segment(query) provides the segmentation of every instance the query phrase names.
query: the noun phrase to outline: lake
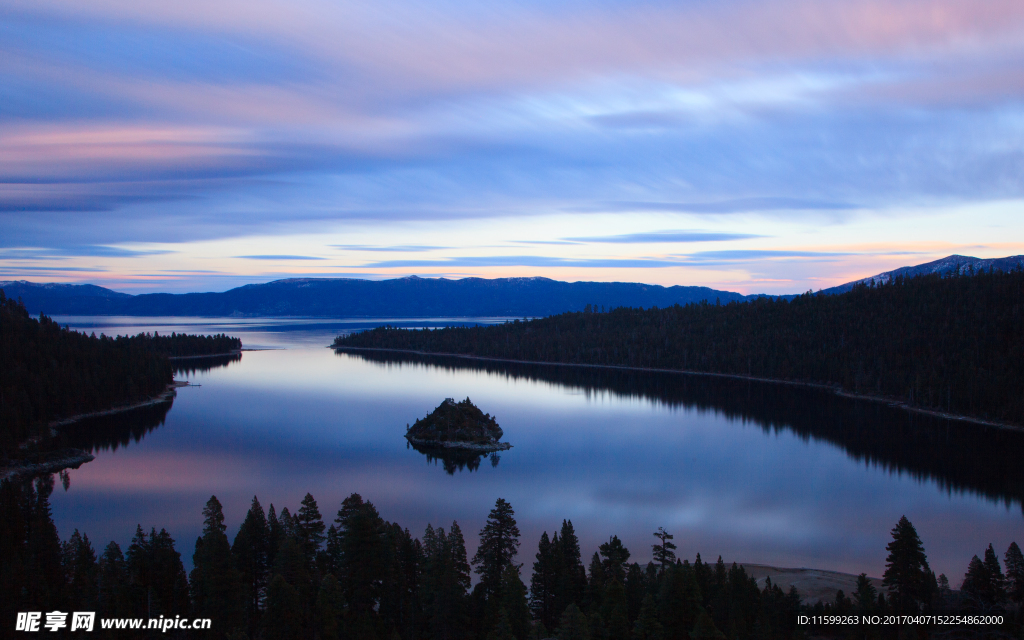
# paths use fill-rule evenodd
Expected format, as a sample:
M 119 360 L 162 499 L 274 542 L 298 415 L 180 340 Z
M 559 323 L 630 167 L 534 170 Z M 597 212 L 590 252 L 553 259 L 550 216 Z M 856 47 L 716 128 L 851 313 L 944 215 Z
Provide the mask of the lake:
M 993 543 L 1000 557 L 1012 540 L 1024 543 L 1023 433 L 933 418 L 816 390 L 698 376 L 499 363 L 366 352 L 336 353 L 326 347 L 337 334 L 378 324 L 367 320 L 339 320 L 56 317 L 74 329 L 111 335 L 148 331 L 238 335 L 249 350 L 236 359 L 178 361 L 177 378 L 197 385 L 179 389 L 172 406 L 93 420 L 70 431 L 78 445 L 93 450 L 97 459 L 71 471 L 69 489 L 52 495 L 54 519 L 64 539 L 77 527 L 100 548 L 113 538 L 125 548 L 138 525 L 169 530 L 188 568 L 202 524 L 202 507 L 213 493 L 221 500 L 232 540 L 254 494 L 265 507 L 296 509 L 308 490 L 329 522 L 344 498 L 355 491 L 375 504 L 382 516 L 421 536 L 427 523 L 446 527 L 457 519 L 466 534 L 470 555 L 488 512 L 500 496 L 512 504 L 523 537 L 518 559 L 529 573 L 541 532 L 558 530 L 563 519 L 572 519 L 587 563 L 599 544 L 615 533 L 642 564 L 648 562 L 658 526 L 672 532 L 682 557 L 757 563 L 882 575 L 890 530 L 903 514 L 915 524 L 933 569 L 958 587 L 971 557 Z M 446 398 L 467 398 L 496 418 L 513 448 L 494 459 L 438 461 L 406 446 L 405 426 L 426 415 Z M 389 322 L 401 326 L 438 326 L 504 319 L 426 319 Z

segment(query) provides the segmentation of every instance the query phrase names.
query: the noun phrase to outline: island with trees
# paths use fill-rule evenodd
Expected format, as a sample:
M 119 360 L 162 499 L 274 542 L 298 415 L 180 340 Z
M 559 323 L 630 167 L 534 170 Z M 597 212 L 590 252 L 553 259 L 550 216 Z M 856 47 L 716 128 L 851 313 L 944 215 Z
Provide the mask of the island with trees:
M 665 308 L 619 308 L 608 310 L 590 304 L 583 311 L 497 325 L 418 330 L 383 327 L 336 338 L 335 349 L 371 349 L 454 355 L 472 358 L 571 365 L 665 370 L 823 386 L 846 394 L 885 400 L 918 411 L 1006 426 L 1024 426 L 1024 289 L 1024 270 L 1005 272 L 959 273 L 894 278 L 882 284 L 860 284 L 838 295 L 808 293 L 791 299 L 766 298 L 723 304 L 705 302 Z
M 411 426 L 407 426 L 406 439 L 412 444 L 424 447 L 455 449 L 483 453 L 511 449 L 511 444 L 499 441 L 503 434 L 494 417 L 484 413 L 467 398 L 458 402 L 451 398 L 447 398 L 433 411 L 422 419 L 418 419 Z

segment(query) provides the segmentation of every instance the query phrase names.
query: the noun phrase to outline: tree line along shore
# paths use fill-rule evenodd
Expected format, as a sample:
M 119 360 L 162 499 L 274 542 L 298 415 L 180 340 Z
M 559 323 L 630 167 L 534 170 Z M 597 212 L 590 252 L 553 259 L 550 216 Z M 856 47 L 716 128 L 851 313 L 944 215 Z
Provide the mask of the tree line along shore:
M 164 335 L 141 333 L 135 336 L 99 337 L 70 330 L 42 314 L 37 318 L 30 317 L 22 304 L 5 296 L 0 289 L 0 399 L 0 457 L 15 455 L 20 445 L 34 438 L 45 442 L 51 438 L 50 423 L 77 416 L 143 402 L 164 392 L 173 381 L 173 367 L 168 358 L 233 352 L 241 349 L 241 340 L 224 335 L 202 336 L 180 334 Z
M 730 375 L 827 386 L 843 392 L 900 402 L 910 407 L 1000 424 L 1024 426 L 1024 270 L 1006 272 L 960 273 L 893 279 L 885 284 L 862 284 L 845 293 L 834 295 L 808 293 L 789 300 L 765 298 L 725 304 L 698 303 L 659 309 L 588 307 L 583 311 L 497 325 L 416 330 L 383 327 L 336 338 L 333 347 L 401 350 L 533 362 L 660 369 Z
M 343 501 L 328 528 L 313 495 L 307 494 L 294 514 L 287 509 L 265 511 L 256 497 L 231 542 L 220 502 L 212 496 L 203 509 L 204 529 L 195 543 L 192 572 L 186 574 L 175 541 L 165 529 L 145 531 L 140 526 L 126 551 L 113 541 L 98 551 L 77 529 L 62 543 L 50 514 L 52 475 L 28 483 L 0 483 L 0 577 L 7 595 L 0 600 L 1 619 L 11 623 L 18 611 L 96 611 L 99 618 L 211 618 L 214 626 L 202 638 L 250 639 L 469 640 L 695 640 L 699 638 L 782 639 L 816 636 L 845 637 L 864 626 L 800 626 L 798 616 L 922 614 L 1002 616 L 1002 623 L 983 628 L 1013 639 L 1021 634 L 1024 560 L 1016 542 L 1005 552 L 1003 566 L 992 547 L 970 561 L 959 591 L 952 591 L 946 577 L 933 574 L 917 532 L 905 516 L 893 527 L 881 592 L 862 573 L 852 594 L 837 593 L 833 602 L 802 604 L 799 591 L 766 581 L 762 587 L 740 565 L 677 558 L 674 536 L 660 528 L 654 534 L 650 563 L 640 565 L 616 535 L 600 546 L 586 566 L 572 522 L 566 520 L 550 535 L 543 533 L 535 550 L 520 555 L 520 535 L 511 504 L 499 498 L 482 528 L 476 553 L 470 560 L 461 528 L 455 521 L 447 528 L 428 525 L 421 538 L 382 518 L 372 503 L 354 493 Z M 894 626 L 871 628 L 868 637 L 897 637 L 901 629 Z M 106 637 L 146 637 L 144 633 L 123 630 Z M 943 628 L 924 624 L 913 629 L 925 633 Z M 173 631 L 165 637 L 189 637 L 186 631 Z

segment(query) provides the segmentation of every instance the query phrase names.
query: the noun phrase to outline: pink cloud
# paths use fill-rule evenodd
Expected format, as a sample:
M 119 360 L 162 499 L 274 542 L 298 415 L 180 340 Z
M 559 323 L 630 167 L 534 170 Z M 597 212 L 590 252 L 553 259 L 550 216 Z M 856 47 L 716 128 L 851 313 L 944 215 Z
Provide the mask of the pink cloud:
M 312 53 L 327 63 L 379 74 L 369 79 L 415 86 L 461 88 L 495 86 L 618 72 L 693 73 L 711 67 L 834 57 L 920 56 L 937 51 L 989 48 L 1018 40 L 1024 26 L 1024 5 L 1014 0 L 989 0 L 967 3 L 954 0 L 836 0 L 781 0 L 774 2 L 726 2 L 699 6 L 631 7 L 627 10 L 602 8 L 574 12 L 501 7 L 444 12 L 421 4 L 386 2 L 360 6 L 323 2 L 290 3 L 273 1 L 208 3 L 190 1 L 144 5 L 118 0 L 90 2 L 43 2 L 20 3 L 30 11 L 50 11 L 111 21 L 214 31 L 266 39 Z M 352 92 L 373 91 L 366 87 L 350 86 Z

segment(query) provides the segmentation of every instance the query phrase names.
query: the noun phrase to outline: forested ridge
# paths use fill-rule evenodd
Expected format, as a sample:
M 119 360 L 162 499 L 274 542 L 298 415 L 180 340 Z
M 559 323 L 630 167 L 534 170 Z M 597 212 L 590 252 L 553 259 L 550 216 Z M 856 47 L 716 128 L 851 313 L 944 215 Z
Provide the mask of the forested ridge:
M 797 615 L 975 614 L 1004 616 L 1002 624 L 958 627 L 961 632 L 980 630 L 1010 639 L 1021 632 L 1021 602 L 1024 595 L 1024 558 L 1014 542 L 1000 559 L 991 545 L 968 563 L 959 593 L 952 590 L 948 579 L 931 571 L 922 541 L 905 516 L 893 527 L 881 592 L 861 573 L 854 593 L 837 592 L 833 601 L 806 605 L 795 588 L 756 582 L 741 565 L 677 558 L 675 536 L 661 528 L 654 532 L 647 563 L 629 562 L 635 556 L 614 534 L 586 560 L 571 521 L 542 534 L 535 547 L 523 548 L 512 505 L 499 497 L 479 534 L 477 552 L 469 558 L 465 537 L 457 521 L 446 528 L 428 525 L 419 539 L 399 524 L 385 520 L 371 502 L 354 493 L 342 502 L 334 518 L 323 516 L 313 495 L 307 494 L 294 514 L 286 508 L 265 511 L 256 496 L 232 540 L 228 534 L 221 503 L 212 496 L 203 508 L 204 528 L 194 547 L 192 571 L 187 574 L 169 531 L 139 528 L 125 551 L 114 541 L 99 550 L 77 529 L 62 543 L 49 511 L 54 477 L 46 475 L 32 483 L 0 483 L 0 578 L 7 592 L 0 602 L 2 624 L 12 624 L 18 611 L 95 611 L 98 619 L 121 618 L 167 621 L 212 619 L 210 631 L 191 632 L 172 627 L 157 635 L 168 638 L 418 640 L 612 640 L 785 639 L 818 636 L 903 638 L 908 626 L 798 626 Z M 152 631 L 104 631 L 102 637 L 131 638 L 154 637 Z M 915 638 L 943 628 L 925 624 L 914 627 Z
M 70 330 L 40 313 L 39 319 L 30 317 L 21 302 L 7 298 L 0 289 L 0 429 L 0 451 L 8 453 L 31 436 L 49 437 L 49 423 L 55 420 L 141 401 L 161 393 L 173 380 L 173 370 L 167 356 L 196 355 L 236 350 L 242 346 L 238 339 L 225 336 L 162 336 L 143 334 L 131 337 L 90 336 Z
M 501 325 L 415 330 L 384 327 L 337 338 L 333 346 L 409 350 L 527 361 L 685 370 L 829 385 L 853 393 L 890 398 L 917 407 L 1024 425 L 1024 271 L 897 277 L 884 285 L 860 285 L 841 295 L 805 294 L 789 300 L 764 298 L 726 304 L 699 303 L 660 309 L 617 308 L 606 312 L 595 307 L 536 320 L 509 322 Z

